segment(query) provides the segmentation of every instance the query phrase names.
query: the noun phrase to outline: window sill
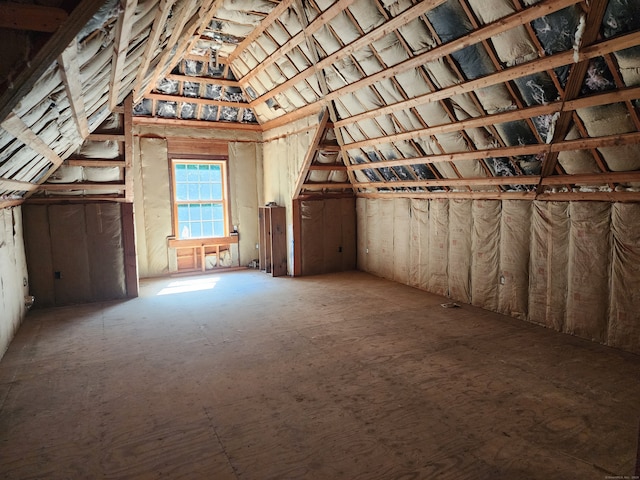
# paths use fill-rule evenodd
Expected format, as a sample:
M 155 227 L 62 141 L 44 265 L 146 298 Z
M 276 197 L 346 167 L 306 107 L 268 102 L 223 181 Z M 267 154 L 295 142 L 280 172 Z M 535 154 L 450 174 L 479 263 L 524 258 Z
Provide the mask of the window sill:
M 174 248 L 202 247 L 215 246 L 223 246 L 238 243 L 238 234 L 225 237 L 200 238 L 192 239 L 182 239 L 168 238 L 168 246 Z

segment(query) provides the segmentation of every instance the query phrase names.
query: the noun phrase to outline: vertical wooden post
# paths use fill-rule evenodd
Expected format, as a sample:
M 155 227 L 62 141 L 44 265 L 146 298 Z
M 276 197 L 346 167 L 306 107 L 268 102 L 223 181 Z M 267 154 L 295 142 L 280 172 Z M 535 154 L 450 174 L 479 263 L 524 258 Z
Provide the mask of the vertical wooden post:
M 638 433 L 637 453 L 636 464 L 635 473 L 635 477 L 640 477 L 640 424 L 639 422 Z
M 139 291 L 139 283 L 137 257 L 135 235 L 134 209 L 132 203 L 121 203 L 122 228 L 123 246 L 124 254 L 125 282 L 126 294 L 128 298 L 133 298 L 138 297 Z
M 294 253 L 293 276 L 302 276 L 302 243 L 301 220 L 301 199 L 295 198 L 292 203 L 293 229 Z

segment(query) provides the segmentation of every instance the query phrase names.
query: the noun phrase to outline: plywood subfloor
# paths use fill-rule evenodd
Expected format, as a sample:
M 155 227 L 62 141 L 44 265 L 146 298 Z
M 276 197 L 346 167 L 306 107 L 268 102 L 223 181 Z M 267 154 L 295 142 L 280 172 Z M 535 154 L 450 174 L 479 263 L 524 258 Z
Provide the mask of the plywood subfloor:
M 640 402 L 640 358 L 465 305 L 451 310 L 440 306 L 446 299 L 357 272 L 297 279 L 272 278 L 255 270 L 203 277 L 143 281 L 140 298 L 131 301 L 32 311 L 0 364 L 0 477 L 7 479 L 348 479 L 601 479 L 613 475 L 631 475 L 634 471 Z

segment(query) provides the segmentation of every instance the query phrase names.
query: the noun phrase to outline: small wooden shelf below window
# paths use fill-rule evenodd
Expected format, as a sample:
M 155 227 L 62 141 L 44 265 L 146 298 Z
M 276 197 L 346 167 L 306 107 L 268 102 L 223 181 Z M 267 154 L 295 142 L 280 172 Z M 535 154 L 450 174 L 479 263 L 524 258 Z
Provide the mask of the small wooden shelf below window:
M 233 255 L 234 249 L 237 253 L 237 248 L 231 248 L 238 243 L 238 234 L 226 237 L 194 239 L 168 239 L 168 247 L 175 249 L 176 257 L 177 272 L 202 271 L 214 270 L 222 268 L 236 267 L 238 262 L 237 255 Z

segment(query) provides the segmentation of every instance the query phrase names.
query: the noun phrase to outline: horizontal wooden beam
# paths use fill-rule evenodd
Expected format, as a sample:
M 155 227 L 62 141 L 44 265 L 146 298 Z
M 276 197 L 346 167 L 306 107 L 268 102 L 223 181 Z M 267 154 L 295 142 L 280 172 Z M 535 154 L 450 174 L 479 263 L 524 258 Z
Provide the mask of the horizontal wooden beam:
M 64 191 L 85 190 L 89 191 L 104 190 L 112 190 L 125 191 L 125 183 L 108 183 L 44 183 L 39 186 L 38 190 L 49 191 Z
M 177 126 L 198 128 L 215 129 L 236 130 L 258 132 L 262 132 L 261 126 L 256 124 L 247 124 L 235 122 L 209 121 L 160 118 L 138 116 L 134 116 L 132 120 L 134 125 L 166 126 L 173 127 Z
M 441 192 L 394 192 L 376 193 L 362 192 L 355 194 L 361 198 L 384 199 L 402 198 L 431 199 L 447 198 L 450 199 L 480 199 L 487 200 L 494 199 L 535 200 L 535 192 L 502 192 L 498 191 L 486 192 L 451 192 L 443 191 Z
M 33 196 L 26 200 L 25 203 L 30 204 L 60 204 L 77 203 L 100 202 L 105 202 L 128 203 L 128 201 L 123 194 L 93 195 L 62 195 L 40 196 Z
M 125 168 L 126 164 L 124 160 L 112 159 L 96 159 L 74 158 L 69 158 L 65 160 L 64 165 L 70 166 L 89 167 L 104 167 L 102 168 L 114 167 Z
M 440 187 L 487 186 L 512 185 L 555 185 L 598 184 L 640 182 L 640 171 L 631 171 L 629 172 L 611 172 L 565 175 L 555 175 L 541 179 L 538 175 L 507 176 L 446 179 L 436 179 L 408 181 L 355 182 L 354 187 L 361 188 L 389 188 Z
M 309 170 L 320 171 L 347 171 L 347 167 L 343 164 L 342 163 L 338 164 L 313 164 L 309 166 Z
M 219 79 L 206 77 L 199 77 L 183 75 L 175 74 L 169 74 L 164 77 L 165 79 L 181 82 L 188 82 L 199 83 L 209 85 L 213 85 L 225 87 L 234 87 L 241 88 L 240 83 L 234 80 L 223 79 Z
M 335 183 L 328 182 L 324 183 L 303 183 L 301 190 L 314 190 L 335 189 L 352 189 L 352 183 Z
M 4 192 L 13 191 L 23 191 L 27 192 L 35 190 L 38 187 L 37 184 L 21 181 L 10 179 L 0 178 L 0 191 L 6 191 Z
M 575 150 L 584 150 L 595 148 L 626 145 L 640 143 L 640 132 L 591 138 L 583 138 L 572 140 L 567 140 L 553 144 L 538 144 L 459 152 L 417 157 L 347 165 L 348 171 L 385 167 L 389 167 L 446 162 L 484 159 L 491 157 L 506 157 L 526 155 L 541 155 L 550 152 L 557 152 Z
M 97 133 L 90 133 L 86 140 L 93 141 L 112 141 L 125 142 L 125 134 Z
M 5 208 L 9 208 L 21 205 L 23 202 L 24 204 L 24 199 L 0 199 L 0 209 Z
M 250 108 L 248 103 L 234 102 L 219 100 L 215 100 L 195 97 L 191 97 L 154 93 L 150 93 L 145 96 L 145 98 L 170 102 L 183 103 L 191 103 L 221 107 L 225 107 L 241 108 L 245 109 Z
M 631 87 L 615 91 L 592 95 L 564 103 L 560 101 L 552 102 L 545 105 L 540 105 L 478 117 L 471 118 L 455 122 L 428 127 L 395 134 L 382 136 L 345 144 L 345 149 L 350 150 L 370 146 L 406 140 L 445 133 L 451 133 L 473 128 L 479 128 L 507 122 L 526 119 L 544 115 L 551 115 L 562 110 L 567 111 L 596 106 L 606 105 L 617 102 L 621 102 L 640 98 L 640 87 Z M 350 120 L 336 122 L 336 126 L 342 126 L 348 124 Z
M 23 4 L 11 2 L 0 2 L 0 28 L 34 31 L 52 33 L 58 30 L 68 17 L 67 12 L 61 8 L 29 4 Z

